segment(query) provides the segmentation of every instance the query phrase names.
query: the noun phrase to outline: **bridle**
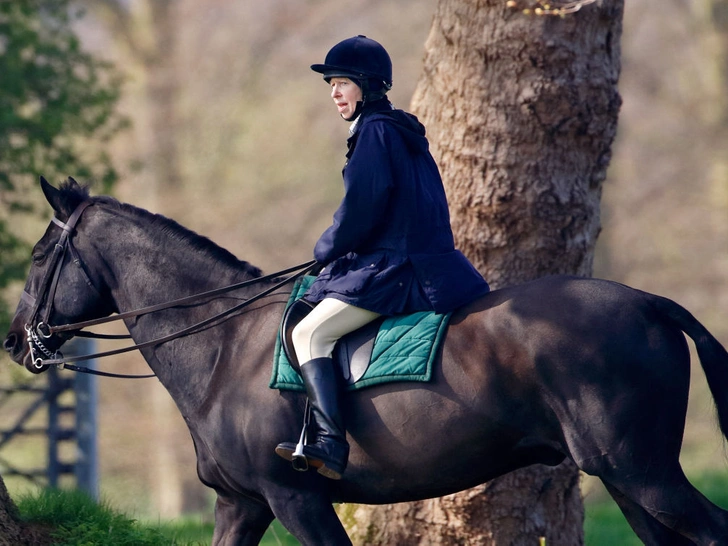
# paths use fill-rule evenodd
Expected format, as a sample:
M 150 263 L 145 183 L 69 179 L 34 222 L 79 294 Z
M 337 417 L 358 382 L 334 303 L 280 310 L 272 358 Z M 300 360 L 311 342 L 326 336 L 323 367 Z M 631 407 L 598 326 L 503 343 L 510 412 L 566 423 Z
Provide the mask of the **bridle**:
M 80 265 L 80 261 L 70 238 L 83 212 L 93 202 L 88 200 L 79 204 L 65 223 L 54 216 L 51 221 L 62 229 L 61 235 L 53 250 L 50 260 L 50 264 L 42 280 L 38 290 L 38 297 L 34 297 L 24 288 L 20 298 L 32 307 L 28 322 L 24 325 L 34 367 L 41 369 L 44 365 L 44 356 L 48 359 L 56 359 L 60 353 L 57 351 L 52 353 L 43 344 L 42 339 L 49 339 L 53 334 L 48 324 L 49 318 L 52 311 L 52 305 L 66 253 L 69 248 Z M 95 290 L 83 267 L 81 268 L 88 284 Z M 45 311 L 38 320 L 43 303 L 47 303 Z
M 48 323 L 66 252 L 70 252 L 89 286 L 101 297 L 99 291 L 89 277 L 78 253 L 73 245 L 71 237 L 82 214 L 94 201 L 86 200 L 79 204 L 67 221 L 63 222 L 54 216 L 51 221 L 62 229 L 60 239 L 55 245 L 49 266 L 40 284 L 37 298 L 24 290 L 20 298 L 33 308 L 28 321 L 24 326 L 33 364 L 38 370 L 51 365 L 80 372 L 109 377 L 136 378 L 154 377 L 154 375 L 135 375 L 115 374 L 72 365 L 68 363 L 115 355 L 158 345 L 199 331 L 211 325 L 221 323 L 236 312 L 265 297 L 315 268 L 316 262 L 310 261 L 269 275 L 258 277 L 227 286 L 139 309 L 116 314 L 112 316 L 75 323 L 53 326 Z M 129 339 L 129 335 L 109 335 L 82 331 L 83 328 L 149 314 L 161 310 L 213 299 L 218 296 L 249 286 L 272 280 L 279 280 L 274 285 L 237 305 L 176 332 L 141 343 L 114 350 L 65 358 L 59 351 L 51 352 L 42 342 L 59 333 L 71 333 L 70 337 L 74 336 L 107 339 Z M 41 317 L 40 310 L 46 302 L 45 310 Z

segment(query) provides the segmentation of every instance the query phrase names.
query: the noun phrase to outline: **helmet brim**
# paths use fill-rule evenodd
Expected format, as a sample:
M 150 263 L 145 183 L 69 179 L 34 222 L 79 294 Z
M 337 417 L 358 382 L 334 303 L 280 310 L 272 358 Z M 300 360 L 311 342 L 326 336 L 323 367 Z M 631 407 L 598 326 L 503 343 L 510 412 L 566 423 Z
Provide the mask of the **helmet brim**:
M 325 80 L 328 81 L 332 78 L 339 77 L 343 77 L 351 79 L 361 79 L 368 76 L 364 74 L 354 72 L 349 69 L 344 68 L 331 65 L 321 64 L 311 65 L 311 69 L 315 72 L 322 74 Z
M 332 68 L 334 68 L 329 65 L 323 64 L 312 64 L 310 67 L 312 71 L 323 74 L 328 70 Z

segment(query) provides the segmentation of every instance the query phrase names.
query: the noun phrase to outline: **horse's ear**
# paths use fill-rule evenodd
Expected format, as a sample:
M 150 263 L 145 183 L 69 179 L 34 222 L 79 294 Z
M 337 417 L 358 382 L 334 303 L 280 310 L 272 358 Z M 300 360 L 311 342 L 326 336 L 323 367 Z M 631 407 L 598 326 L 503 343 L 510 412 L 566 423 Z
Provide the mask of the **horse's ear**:
M 72 177 L 70 175 L 67 179 L 68 185 L 70 187 L 75 187 L 80 188 L 80 184 Z
M 62 201 L 60 195 L 60 191 L 54 187 L 41 175 L 40 180 L 41 188 L 47 200 L 52 207 L 56 212 L 61 212 L 62 208 Z

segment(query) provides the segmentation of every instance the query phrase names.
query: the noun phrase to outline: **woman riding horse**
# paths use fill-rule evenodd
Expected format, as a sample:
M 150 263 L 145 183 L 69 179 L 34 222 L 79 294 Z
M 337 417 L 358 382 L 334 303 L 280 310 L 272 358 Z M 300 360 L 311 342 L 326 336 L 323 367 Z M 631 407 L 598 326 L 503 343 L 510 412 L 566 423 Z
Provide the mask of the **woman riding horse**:
M 351 123 L 346 166 L 343 170 L 345 194 L 330 226 L 315 244 L 314 257 L 324 267 L 304 298 L 316 306 L 293 331 L 293 343 L 318 431 L 314 443 L 303 448 L 307 462 L 327 478 L 340 479 L 346 467 L 349 450 L 340 406 L 338 380 L 332 357 L 334 346 L 341 337 L 382 316 L 427 311 L 446 313 L 488 292 L 488 284 L 460 251 L 455 249 L 446 196 L 437 166 L 429 150 L 424 127 L 413 115 L 393 107 L 385 94 L 392 86 L 392 64 L 387 51 L 376 41 L 361 35 L 339 42 L 327 54 L 324 63 L 310 66 L 331 86 L 331 96 L 341 117 Z M 288 460 L 293 460 L 296 443 L 286 442 L 277 446 L 276 453 Z

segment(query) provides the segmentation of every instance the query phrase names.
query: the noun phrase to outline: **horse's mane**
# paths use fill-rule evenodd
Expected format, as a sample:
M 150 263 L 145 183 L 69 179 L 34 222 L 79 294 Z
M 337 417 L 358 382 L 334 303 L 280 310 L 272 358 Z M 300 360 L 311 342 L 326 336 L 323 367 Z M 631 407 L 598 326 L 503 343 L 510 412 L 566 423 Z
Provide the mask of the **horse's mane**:
M 121 202 L 109 196 L 98 196 L 90 197 L 88 186 L 81 185 L 70 179 L 60 184 L 59 189 L 66 213 L 70 215 L 75 208 L 82 202 L 88 199 L 117 209 L 135 217 L 145 219 L 151 225 L 159 228 L 161 232 L 177 240 L 185 242 L 191 249 L 204 253 L 210 257 L 231 267 L 242 270 L 252 277 L 259 277 L 262 273 L 260 269 L 245 261 L 239 259 L 229 251 L 221 247 L 206 237 L 200 235 L 182 226 L 175 221 L 162 215 L 153 213 L 135 206 Z

